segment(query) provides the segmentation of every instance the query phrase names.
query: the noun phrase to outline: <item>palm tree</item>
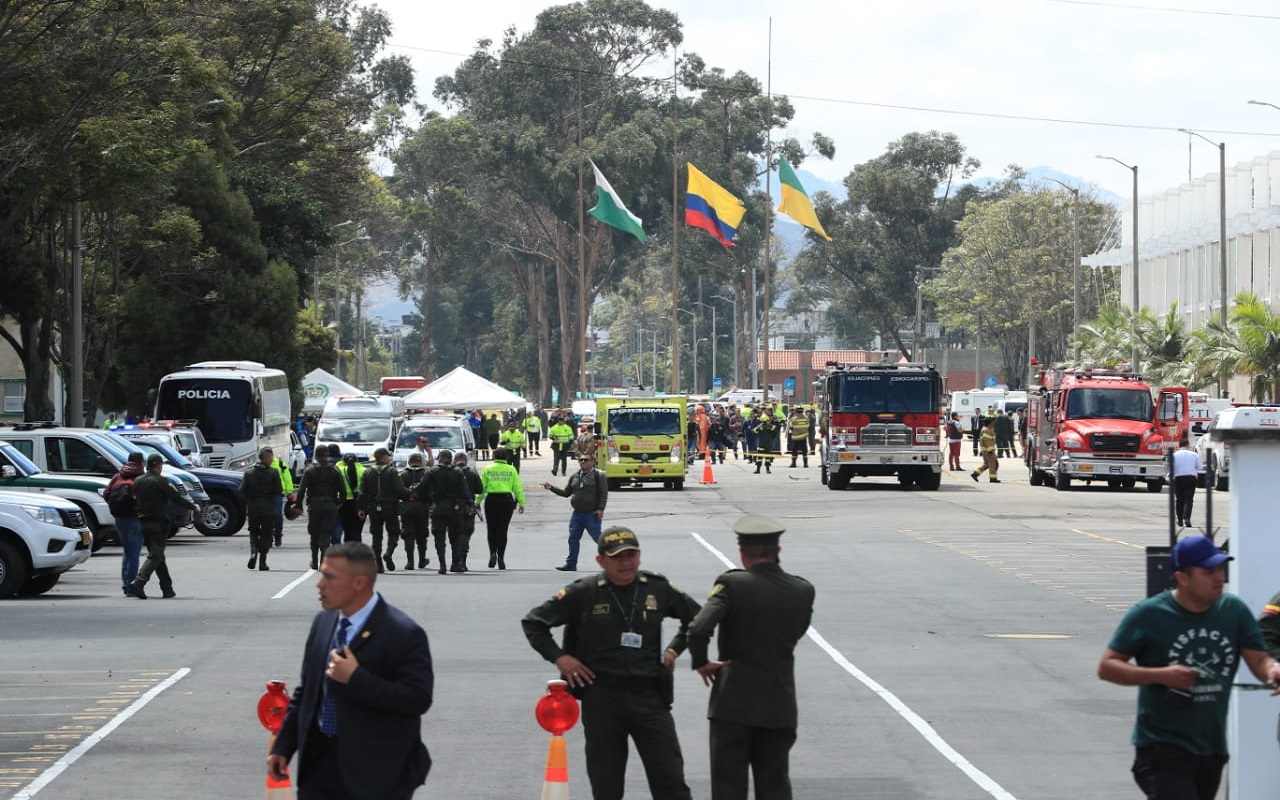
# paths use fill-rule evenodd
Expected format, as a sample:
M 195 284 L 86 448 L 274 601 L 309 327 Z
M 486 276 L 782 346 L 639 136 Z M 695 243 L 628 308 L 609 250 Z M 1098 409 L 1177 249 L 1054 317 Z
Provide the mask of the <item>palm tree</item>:
M 1102 365 L 1114 365 L 1127 360 L 1131 352 L 1132 335 L 1131 314 L 1127 308 L 1119 306 L 1109 306 L 1101 309 L 1097 318 L 1091 322 L 1080 326 L 1080 352 L 1082 361 Z
M 1250 376 L 1250 399 L 1254 402 L 1272 401 L 1280 397 L 1280 315 L 1252 293 L 1241 293 L 1236 296 L 1229 323 L 1225 326 L 1218 320 L 1212 321 L 1195 334 L 1196 365 L 1198 374 L 1221 378 L 1241 374 Z

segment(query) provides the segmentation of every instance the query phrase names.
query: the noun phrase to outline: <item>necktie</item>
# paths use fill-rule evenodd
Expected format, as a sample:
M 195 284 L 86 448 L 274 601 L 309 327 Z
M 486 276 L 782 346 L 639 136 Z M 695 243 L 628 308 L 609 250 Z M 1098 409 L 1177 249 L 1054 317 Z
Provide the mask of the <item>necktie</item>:
M 322 705 L 319 726 L 322 732 L 329 736 L 335 736 L 337 732 L 337 716 L 336 701 L 328 696 L 328 681 L 326 678 L 323 687 L 324 699 Z M 335 640 L 335 645 L 332 649 L 342 649 L 347 644 L 350 619 L 344 617 L 340 621 L 336 631 Z

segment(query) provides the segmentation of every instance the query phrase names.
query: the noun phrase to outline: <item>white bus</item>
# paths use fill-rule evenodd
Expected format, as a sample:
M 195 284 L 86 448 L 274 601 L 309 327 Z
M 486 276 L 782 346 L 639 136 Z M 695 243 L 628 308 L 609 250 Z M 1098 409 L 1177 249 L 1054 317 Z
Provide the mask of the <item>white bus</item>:
M 243 470 L 255 463 L 260 448 L 270 446 L 278 456 L 287 459 L 290 451 L 289 427 L 291 416 L 290 384 L 283 371 L 250 361 L 206 361 L 185 366 L 183 370 L 163 376 L 154 394 L 153 419 L 195 420 L 212 450 L 205 459 L 210 467 Z
M 326 402 L 315 433 L 315 447 L 337 444 L 343 455 L 353 454 L 361 461 L 371 460 L 375 450 L 381 447 L 393 452 L 396 448 L 396 440 L 405 419 L 405 405 L 403 397 L 370 395 L 340 395 L 330 397 Z

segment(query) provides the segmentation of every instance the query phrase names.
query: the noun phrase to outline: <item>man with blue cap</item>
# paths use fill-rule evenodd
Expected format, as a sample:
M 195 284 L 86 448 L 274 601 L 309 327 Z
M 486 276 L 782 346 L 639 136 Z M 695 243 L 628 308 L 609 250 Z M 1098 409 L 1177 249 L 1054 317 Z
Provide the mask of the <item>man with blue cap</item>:
M 1150 800 L 1212 800 L 1217 794 L 1223 766 L 1227 763 L 1226 722 L 1231 688 L 1241 658 L 1258 681 L 1280 685 L 1280 663 L 1266 653 L 1258 625 L 1247 605 L 1235 595 L 1225 594 L 1226 563 L 1234 558 L 1222 552 L 1208 536 L 1192 535 L 1178 540 L 1170 556 L 1175 587 L 1143 600 L 1129 610 L 1105 649 L 1096 672 L 1101 679 L 1122 685 L 1139 687 L 1137 717 L 1131 740 L 1136 749 L 1132 771 L 1136 782 Z

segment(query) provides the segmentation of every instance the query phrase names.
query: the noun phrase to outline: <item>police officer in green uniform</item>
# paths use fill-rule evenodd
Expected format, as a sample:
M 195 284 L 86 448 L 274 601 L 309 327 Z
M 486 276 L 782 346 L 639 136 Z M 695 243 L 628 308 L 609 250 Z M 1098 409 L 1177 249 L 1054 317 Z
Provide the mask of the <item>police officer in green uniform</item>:
M 604 531 L 599 539 L 597 561 L 604 572 L 574 582 L 531 611 L 521 622 L 532 648 L 557 667 L 574 692 L 581 697 L 587 768 L 594 800 L 617 800 L 623 796 L 629 737 L 634 741 L 645 768 L 652 797 L 659 800 L 686 800 L 692 796 L 683 776 L 683 760 L 670 708 L 672 700 L 671 674 L 677 657 L 685 649 L 686 629 L 700 608 L 695 601 L 662 575 L 640 570 L 640 548 L 634 531 L 617 525 Z M 661 622 L 668 617 L 680 620 L 680 627 L 664 651 L 660 649 Z M 556 644 L 550 629 L 565 625 L 564 647 Z
M 717 578 L 708 600 L 690 626 L 688 640 L 692 665 L 711 688 L 709 704 L 712 800 L 747 800 L 749 768 L 754 777 L 756 799 L 790 800 L 789 752 L 795 741 L 798 715 L 795 691 L 794 647 L 809 627 L 816 590 L 807 580 L 783 571 L 779 562 L 779 538 L 785 529 L 777 520 L 755 514 L 742 517 L 735 524 L 742 569 L 723 573 Z M 709 638 L 718 626 L 719 660 L 708 659 Z
M 430 563 L 427 552 L 429 499 L 420 485 L 426 474 L 422 453 L 414 452 L 409 455 L 407 469 L 400 471 L 400 477 L 409 494 L 401 509 L 402 536 L 405 544 L 406 555 L 405 570 L 414 570 L 413 554 L 416 545 L 418 553 L 417 567 L 424 570 Z
M 570 449 L 575 438 L 575 431 L 561 416 L 553 419 L 554 424 L 549 428 L 553 458 L 553 477 L 559 473 L 567 474 L 567 461 Z
M 486 524 L 489 553 L 488 567 L 506 570 L 505 553 L 508 541 L 508 530 L 512 515 L 517 511 L 523 515 L 525 508 L 525 500 L 519 474 L 508 462 L 511 455 L 509 449 L 500 447 L 493 453 L 494 463 L 486 467 L 481 474 L 482 491 L 475 498 L 476 505 L 482 509 Z

